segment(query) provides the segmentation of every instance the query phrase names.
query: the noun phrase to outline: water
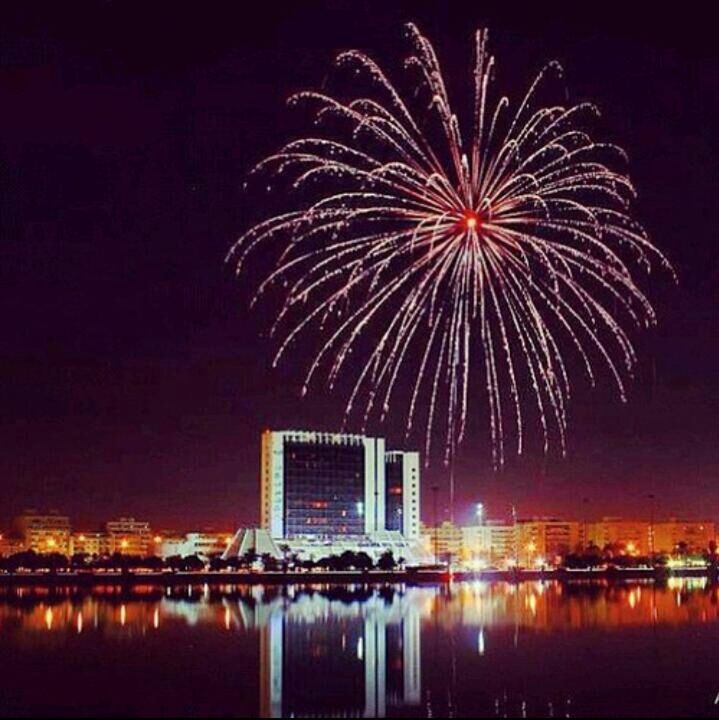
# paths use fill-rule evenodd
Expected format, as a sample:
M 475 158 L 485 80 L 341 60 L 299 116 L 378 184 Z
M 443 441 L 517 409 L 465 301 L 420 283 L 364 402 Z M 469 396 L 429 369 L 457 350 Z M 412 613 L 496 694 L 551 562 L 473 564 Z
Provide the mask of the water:
M 94 590 L 0 588 L 0 714 L 6 716 L 226 716 L 459 717 L 716 716 L 719 711 L 719 590 L 702 579 L 672 579 L 663 587 L 650 584 L 462 583 L 447 587 L 367 586 L 270 588 L 233 586 Z

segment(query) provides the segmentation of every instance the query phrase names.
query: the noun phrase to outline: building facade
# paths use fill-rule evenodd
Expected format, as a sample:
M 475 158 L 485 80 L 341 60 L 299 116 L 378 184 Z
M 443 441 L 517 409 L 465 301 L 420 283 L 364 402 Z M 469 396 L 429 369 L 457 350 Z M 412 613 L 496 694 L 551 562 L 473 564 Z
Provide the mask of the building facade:
M 57 553 L 69 555 L 71 547 L 71 526 L 69 517 L 52 511 L 46 514 L 42 514 L 29 510 L 14 519 L 13 526 L 14 532 L 21 540 L 25 548 L 41 554 Z
M 108 535 L 104 532 L 97 531 L 93 532 L 77 532 L 72 534 L 71 543 L 71 554 L 81 554 L 93 557 L 101 557 L 109 554 L 109 546 Z
M 385 529 L 391 531 L 399 531 L 407 540 L 417 540 L 420 535 L 419 498 L 420 491 L 419 482 L 420 475 L 419 464 L 419 454 L 415 452 L 389 451 L 385 454 Z
M 520 519 L 517 524 L 518 560 L 521 565 L 528 567 L 559 564 L 566 555 L 577 551 L 581 545 L 582 526 L 578 521 L 564 520 L 552 518 Z
M 659 521 L 653 524 L 655 552 L 666 554 L 699 554 L 707 551 L 710 547 L 716 545 L 716 526 L 714 522 L 708 521 L 685 521 L 672 518 L 668 520 Z
M 422 526 L 421 533 L 425 546 L 436 562 L 445 563 L 457 562 L 463 556 L 463 529 L 450 521 L 445 521 L 436 526 Z
M 109 554 L 117 553 L 136 556 L 149 556 L 154 554 L 154 541 L 149 522 L 145 521 L 139 521 L 131 517 L 121 517 L 121 518 L 107 522 L 105 526 Z
M 460 556 L 465 564 L 474 568 L 492 567 L 502 569 L 514 565 L 517 560 L 518 545 L 517 538 L 517 528 L 514 524 L 501 521 L 491 520 L 478 525 L 462 527 L 462 548 Z
M 361 435 L 304 431 L 266 431 L 262 434 L 261 453 L 261 524 L 275 540 L 309 538 L 329 540 L 338 537 L 360 537 L 391 530 L 413 539 L 419 537 L 419 459 L 417 453 L 386 452 L 384 438 L 372 438 Z

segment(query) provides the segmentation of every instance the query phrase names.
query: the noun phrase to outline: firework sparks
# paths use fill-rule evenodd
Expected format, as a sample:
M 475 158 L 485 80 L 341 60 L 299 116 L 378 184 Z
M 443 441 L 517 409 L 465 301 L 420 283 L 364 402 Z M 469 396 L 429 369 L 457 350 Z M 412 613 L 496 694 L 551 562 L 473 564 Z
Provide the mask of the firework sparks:
M 653 307 L 635 282 L 634 267 L 649 270 L 651 260 L 672 269 L 628 210 L 635 193 L 628 176 L 613 167 L 626 161 L 619 146 L 593 141 L 584 126 L 597 109 L 589 103 L 544 105 L 538 95 L 548 77 L 562 73 L 557 62 L 544 67 L 514 111 L 506 97 L 492 101 L 493 58 L 488 52 L 486 31 L 476 32 L 471 127 L 466 140 L 450 102 L 434 48 L 415 26 L 409 25 L 412 53 L 405 63 L 413 83 L 407 100 L 372 59 L 355 50 L 338 55 L 337 66 L 352 73 L 354 95 L 348 100 L 317 92 L 300 92 L 289 102 L 310 104 L 317 135 L 292 141 L 253 169 L 277 177 L 295 192 L 299 208 L 260 222 L 242 236 L 230 252 L 239 273 L 249 256 L 269 245 L 277 249 L 277 264 L 262 282 L 255 299 L 277 287 L 285 299 L 272 330 L 280 337 L 275 365 L 301 333 L 319 331 L 324 342 L 308 368 L 303 393 L 322 371 L 332 388 L 353 352 L 366 355 L 347 402 L 345 419 L 358 412 L 365 425 L 373 415 L 383 421 L 392 406 L 403 405 L 408 431 L 424 423 L 428 458 L 434 431 L 442 419 L 445 459 L 451 459 L 465 434 L 472 393 L 486 397 L 494 465 L 502 465 L 510 433 L 522 453 L 526 424 L 538 419 L 546 451 L 553 436 L 566 448 L 567 405 L 571 392 L 566 354 L 576 355 L 594 385 L 598 363 L 607 367 L 622 397 L 637 360 L 628 329 L 655 323 Z

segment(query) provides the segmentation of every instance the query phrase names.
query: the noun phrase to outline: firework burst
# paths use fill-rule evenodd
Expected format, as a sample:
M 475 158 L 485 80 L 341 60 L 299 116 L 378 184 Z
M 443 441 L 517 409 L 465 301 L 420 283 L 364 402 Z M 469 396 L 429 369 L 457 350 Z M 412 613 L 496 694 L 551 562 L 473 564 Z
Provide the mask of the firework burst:
M 553 436 L 565 450 L 570 377 L 566 354 L 578 357 L 593 385 L 599 363 L 608 369 L 622 397 L 637 360 L 628 329 L 655 323 L 653 307 L 636 283 L 633 271 L 656 261 L 672 270 L 628 210 L 635 193 L 629 178 L 614 166 L 626 163 L 622 149 L 592 140 L 585 126 L 598 109 L 592 104 L 541 104 L 538 93 L 550 76 L 561 74 L 560 65 L 551 62 L 540 72 L 514 111 L 505 96 L 492 101 L 494 59 L 488 52 L 486 31 L 476 32 L 471 125 L 464 129 L 453 110 L 433 46 L 412 24 L 408 28 L 412 51 L 405 64 L 412 77 L 412 92 L 403 95 L 373 60 L 357 50 L 341 53 L 335 63 L 353 76 L 349 100 L 318 92 L 299 92 L 289 102 L 309 104 L 317 128 L 314 135 L 292 141 L 252 170 L 277 176 L 294 194 L 297 208 L 258 223 L 240 238 L 230 253 L 239 273 L 250 254 L 276 248 L 277 262 L 260 285 L 255 299 L 276 287 L 285 299 L 272 330 L 280 338 L 275 365 L 301 333 L 319 331 L 323 345 L 309 365 L 302 392 L 322 373 L 332 388 L 353 352 L 363 360 L 348 397 L 345 420 L 357 412 L 365 424 L 401 405 L 409 433 L 413 426 L 424 424 L 428 458 L 434 431 L 441 425 L 446 461 L 465 435 L 472 394 L 480 395 L 488 411 L 494 466 L 504 463 L 506 439 L 512 435 L 521 454 L 526 424 L 539 421 L 546 451 Z

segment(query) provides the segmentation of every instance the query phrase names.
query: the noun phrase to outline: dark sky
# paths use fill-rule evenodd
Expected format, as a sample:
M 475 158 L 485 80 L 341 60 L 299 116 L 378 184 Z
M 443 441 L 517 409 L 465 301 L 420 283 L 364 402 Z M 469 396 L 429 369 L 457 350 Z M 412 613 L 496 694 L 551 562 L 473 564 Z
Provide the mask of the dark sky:
M 289 363 L 270 369 L 271 345 L 261 338 L 272 310 L 247 311 L 248 290 L 222 262 L 229 244 L 258 216 L 257 197 L 241 191 L 246 173 L 256 161 L 305 128 L 284 106 L 288 93 L 323 83 L 336 50 L 362 47 L 395 72 L 404 41 L 402 23 L 414 19 L 433 40 L 453 87 L 467 88 L 473 29 L 487 24 L 499 65 L 499 81 L 516 97 L 547 59 L 563 61 L 572 98 L 594 100 L 604 108 L 603 135 L 626 146 L 640 198 L 635 212 L 680 273 L 678 288 L 659 272 L 643 283 L 658 310 L 661 326 L 638 340 L 641 361 L 628 406 L 618 402 L 608 381 L 593 391 L 580 388 L 571 407 L 569 456 L 564 460 L 535 451 L 495 474 L 487 457 L 484 420 L 479 416 L 457 462 L 460 502 L 484 500 L 491 516 L 503 516 L 515 502 L 520 513 L 582 514 L 585 497 L 589 515 L 646 513 L 646 494 L 656 493 L 659 513 L 719 517 L 717 418 L 719 407 L 719 285 L 715 222 L 719 184 L 719 59 L 712 22 L 656 11 L 632 15 L 631 3 L 582 5 L 584 15 L 550 4 L 517 4 L 481 2 L 354 2 L 254 3 L 4 3 L 0 13 L 0 364 L 0 520 L 28 506 L 61 508 L 83 525 L 125 512 L 148 518 L 159 526 L 226 526 L 257 521 L 259 433 L 264 426 L 337 428 L 345 398 L 316 392 L 300 400 L 301 368 Z M 438 459 L 425 474 L 423 485 L 446 484 L 447 473 Z M 373 430 L 400 441 L 401 418 Z

